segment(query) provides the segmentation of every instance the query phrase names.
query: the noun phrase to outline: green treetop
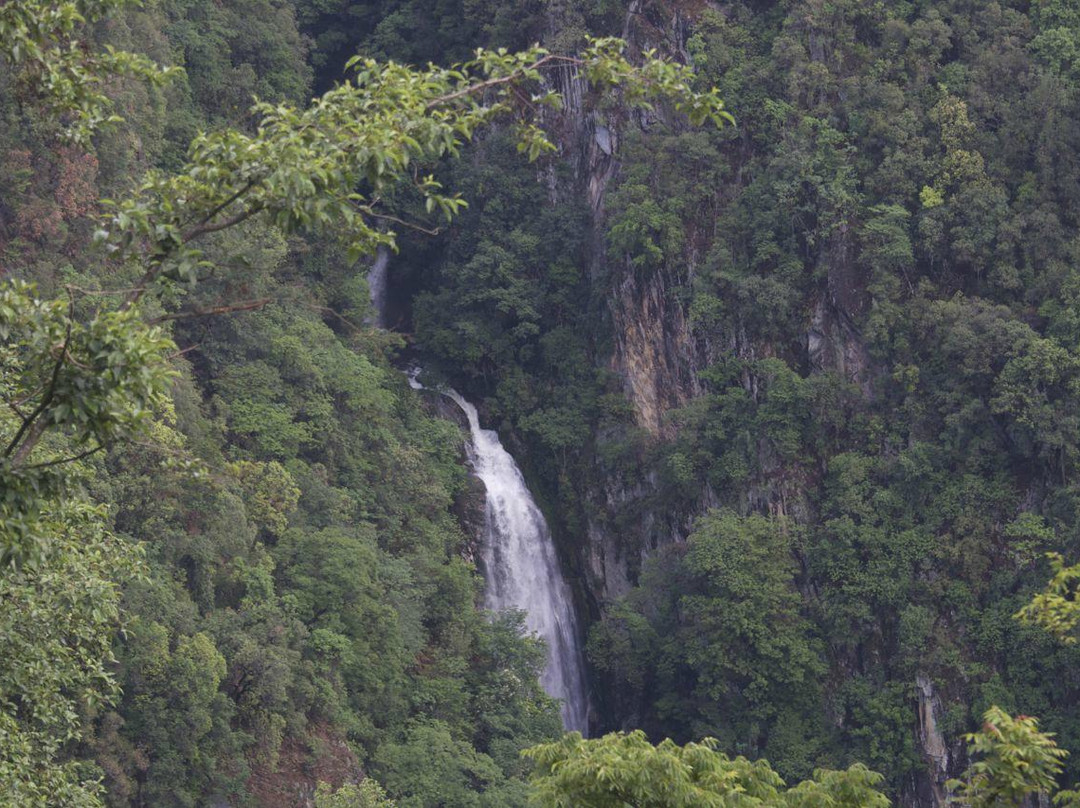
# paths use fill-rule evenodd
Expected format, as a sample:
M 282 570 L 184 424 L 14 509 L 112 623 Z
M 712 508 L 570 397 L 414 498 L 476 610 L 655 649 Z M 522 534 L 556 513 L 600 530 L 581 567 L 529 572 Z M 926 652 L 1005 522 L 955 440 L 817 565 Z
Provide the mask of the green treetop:
M 613 733 L 598 739 L 585 740 L 577 733 L 570 733 L 560 741 L 531 748 L 524 753 L 535 763 L 533 778 L 538 803 L 545 808 L 708 808 L 796 808 L 886 808 L 890 801 L 876 789 L 883 778 L 859 764 L 844 771 L 817 771 L 813 779 L 789 789 L 766 761 L 750 761 L 742 757 L 731 758 L 716 749 L 716 742 L 710 739 L 680 747 L 669 739 L 653 747 L 641 730 L 629 733 Z

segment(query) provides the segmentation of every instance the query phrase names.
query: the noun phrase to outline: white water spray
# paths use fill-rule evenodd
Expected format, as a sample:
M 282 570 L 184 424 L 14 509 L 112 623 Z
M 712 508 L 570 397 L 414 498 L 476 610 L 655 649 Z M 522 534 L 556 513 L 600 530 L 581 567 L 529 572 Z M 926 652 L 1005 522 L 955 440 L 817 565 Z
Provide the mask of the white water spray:
M 548 647 L 548 662 L 540 679 L 545 692 L 562 702 L 561 715 L 566 730 L 587 731 L 588 702 L 583 659 L 570 590 L 562 576 L 551 535 L 542 513 L 536 504 L 515 461 L 502 445 L 495 431 L 481 428 L 476 408 L 453 390 L 441 389 L 442 393 L 455 402 L 467 416 L 471 437 L 468 453 L 474 471 L 486 487 L 485 529 L 481 551 L 486 577 L 486 606 L 493 610 L 514 609 L 524 611 L 527 630 L 542 637 Z M 410 376 L 410 385 L 421 387 L 415 370 Z

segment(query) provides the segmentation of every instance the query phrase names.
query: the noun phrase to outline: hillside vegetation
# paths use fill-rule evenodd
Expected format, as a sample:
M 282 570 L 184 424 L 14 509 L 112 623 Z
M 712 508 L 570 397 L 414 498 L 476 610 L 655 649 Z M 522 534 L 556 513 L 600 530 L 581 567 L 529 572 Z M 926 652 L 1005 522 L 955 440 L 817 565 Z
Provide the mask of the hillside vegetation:
M 1068 0 L 773 1 L 308 0 L 0 1 L 0 605 L 0 792 L 0 805 L 489 808 L 542 805 L 942 805 L 950 794 L 969 806 L 1013 805 L 1079 781 L 1080 691 L 1080 646 L 1075 642 L 1080 520 L 1080 13 Z M 486 614 L 476 560 L 478 491 L 465 462 L 463 431 L 411 388 L 401 369 L 414 358 L 476 402 L 518 460 L 551 524 L 586 632 L 594 730 L 600 741 L 561 736 L 557 706 L 539 687 L 546 652 L 516 614 Z M 376 327 L 365 276 L 374 248 L 394 244 L 385 330 Z M 1016 617 L 1056 572 L 1056 587 Z

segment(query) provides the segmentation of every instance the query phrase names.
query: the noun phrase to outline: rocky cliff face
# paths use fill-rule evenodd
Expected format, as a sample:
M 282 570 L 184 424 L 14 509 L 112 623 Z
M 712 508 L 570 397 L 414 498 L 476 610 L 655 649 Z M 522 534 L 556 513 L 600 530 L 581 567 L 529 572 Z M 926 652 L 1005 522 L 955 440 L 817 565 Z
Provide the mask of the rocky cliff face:
M 948 794 L 944 784 L 950 776 L 950 761 L 957 756 L 951 752 L 940 728 L 939 722 L 942 706 L 932 680 L 921 674 L 916 677 L 918 704 L 918 727 L 917 738 L 927 769 L 925 781 L 915 784 L 912 794 L 908 795 L 913 805 L 940 806 L 946 804 Z
M 582 88 L 571 73 L 560 75 L 558 88 L 568 100 L 561 124 L 563 154 L 575 167 L 575 188 L 550 186 L 553 197 L 572 193 L 585 196 L 592 216 L 589 276 L 605 300 L 608 353 L 596 359 L 619 377 L 637 427 L 653 442 L 671 439 L 676 429 L 666 415 L 704 393 L 698 374 L 724 354 L 751 361 L 784 354 L 790 365 L 810 374 L 831 372 L 850 382 L 870 398 L 875 371 L 857 324 L 868 306 L 867 271 L 859 262 L 859 248 L 846 225 L 838 228 L 821 251 L 816 276 L 822 279 L 817 293 L 808 301 L 798 350 L 750 340 L 742 330 L 709 339 L 693 332 L 683 293 L 693 281 L 703 246 L 696 242 L 655 271 L 643 272 L 627 261 L 609 257 L 605 238 L 606 196 L 620 175 L 620 142 L 630 127 L 647 127 L 658 122 L 647 117 L 608 115 L 603 121 L 584 108 Z M 716 495 L 706 486 L 692 503 L 678 507 L 656 500 L 659 485 L 655 471 L 629 479 L 598 471 L 586 496 L 589 507 L 583 534 L 570 549 L 584 578 L 587 601 L 599 612 L 634 585 L 643 560 L 662 545 L 684 541 L 697 515 L 719 504 Z M 927 767 L 903 789 L 901 804 L 915 808 L 936 808 L 946 803 L 945 781 L 962 769 L 963 749 L 941 731 L 942 696 L 931 679 L 920 675 L 914 684 L 911 723 L 915 744 Z M 704 3 L 648 3 L 636 0 L 630 6 L 623 35 L 635 50 L 653 48 L 687 61 L 687 40 Z M 759 453 L 760 477 L 747 491 L 741 509 L 810 521 L 815 515 L 805 493 L 812 487 L 803 472 L 787 468 L 762 441 Z M 759 381 L 748 371 L 742 384 L 756 401 Z M 560 34 L 556 8 L 551 19 L 552 36 Z
M 617 280 L 611 295 L 611 311 L 615 342 L 610 368 L 624 379 L 626 395 L 632 404 L 637 425 L 654 437 L 671 435 L 671 428 L 663 417 L 669 410 L 683 405 L 700 392 L 695 373 L 700 364 L 695 340 L 690 333 L 685 312 L 672 293 L 684 281 L 674 272 L 666 269 L 643 277 L 631 267 L 624 267 L 613 273 Z
M 571 71 L 556 74 L 556 88 L 567 102 L 557 124 L 563 156 L 574 168 L 574 187 L 567 188 L 549 183 L 553 199 L 570 193 L 586 200 L 591 216 L 587 266 L 596 294 L 603 296 L 605 343 L 611 346 L 607 354 L 596 359 L 620 378 L 637 426 L 653 439 L 669 438 L 673 430 L 664 417 L 667 412 L 686 403 L 701 391 L 695 377 L 704 360 L 689 327 L 687 314 L 676 291 L 692 279 L 693 264 L 664 266 L 659 272 L 640 273 L 627 261 L 609 259 L 605 235 L 607 191 L 620 172 L 620 134 L 625 128 L 649 125 L 641 116 L 611 112 L 603 118 L 585 107 L 583 85 Z M 651 509 L 644 505 L 656 491 L 655 473 L 625 481 L 598 472 L 596 490 L 588 491 L 590 510 L 577 562 L 585 574 L 588 599 L 599 606 L 626 592 L 636 578 L 643 557 L 658 546 L 684 539 L 694 513 L 673 514 L 667 509 Z M 644 0 L 634 0 L 629 6 L 622 35 L 634 51 L 656 47 L 685 56 L 687 13 L 678 3 L 667 15 L 652 3 L 646 13 Z M 566 36 L 566 10 L 556 3 L 549 10 L 549 40 L 559 42 Z M 629 511 L 641 516 L 630 529 L 620 515 Z
M 557 88 L 568 99 L 558 127 L 564 157 L 575 167 L 573 188 L 550 187 L 553 197 L 573 193 L 585 196 L 592 216 L 588 264 L 590 278 L 604 300 L 607 353 L 596 360 L 619 377 L 636 425 L 652 442 L 672 439 L 675 429 L 667 415 L 703 393 L 698 374 L 724 353 L 750 360 L 775 355 L 774 346 L 753 343 L 742 333 L 731 334 L 720 344 L 695 334 L 684 302 L 707 243 L 700 239 L 688 239 L 682 254 L 644 272 L 628 260 L 608 255 L 606 239 L 607 193 L 621 171 L 619 146 L 624 131 L 678 125 L 663 119 L 664 111 L 629 114 L 610 113 L 602 120 L 584 107 L 581 83 L 569 72 L 558 75 Z M 586 577 L 590 598 L 601 605 L 627 591 L 636 578 L 643 559 L 661 545 L 683 541 L 697 515 L 718 504 L 712 491 L 704 488 L 691 506 L 673 509 L 669 503 L 652 503 L 658 487 L 655 472 L 630 480 L 615 478 L 606 470 L 596 475 L 595 490 L 589 492 L 591 508 L 579 561 Z M 854 381 L 865 381 L 867 359 L 852 319 L 864 303 L 850 242 L 839 236 L 830 251 L 829 285 L 806 324 L 803 365 L 818 370 L 838 370 Z M 687 44 L 695 17 L 706 5 L 698 2 L 652 3 L 636 0 L 629 7 L 622 35 L 634 52 L 653 49 L 688 62 Z M 800 479 L 771 460 L 762 448 L 763 483 L 751 489 L 744 508 L 776 514 L 807 515 Z M 548 26 L 554 38 L 561 34 L 555 6 Z M 756 396 L 757 380 L 748 374 L 743 385 Z M 628 512 L 638 514 L 632 525 L 619 516 Z

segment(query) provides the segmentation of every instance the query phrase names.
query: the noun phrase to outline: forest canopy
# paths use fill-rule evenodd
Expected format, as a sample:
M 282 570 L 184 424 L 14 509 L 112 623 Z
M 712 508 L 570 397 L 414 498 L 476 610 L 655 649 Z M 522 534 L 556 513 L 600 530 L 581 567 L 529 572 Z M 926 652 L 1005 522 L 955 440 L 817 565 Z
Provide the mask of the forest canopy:
M 1080 15 L 1068 1 L 817 2 L 382 0 L 30 0 L 0 3 L 0 784 L 0 805 L 287 805 L 461 808 L 543 805 L 1017 805 L 1054 796 L 1068 805 L 1080 773 L 1078 618 L 1080 410 L 1079 243 Z M 560 732 L 557 706 L 538 683 L 548 653 L 517 613 L 484 610 L 484 494 L 469 471 L 464 433 L 441 405 L 411 389 L 401 369 L 414 362 L 464 394 L 512 453 L 548 523 L 585 634 L 593 739 Z M 378 313 L 365 276 L 376 250 L 390 270 Z

